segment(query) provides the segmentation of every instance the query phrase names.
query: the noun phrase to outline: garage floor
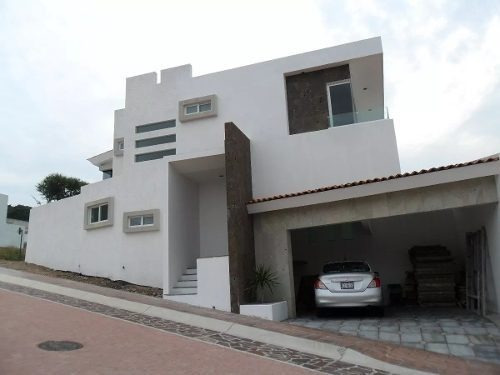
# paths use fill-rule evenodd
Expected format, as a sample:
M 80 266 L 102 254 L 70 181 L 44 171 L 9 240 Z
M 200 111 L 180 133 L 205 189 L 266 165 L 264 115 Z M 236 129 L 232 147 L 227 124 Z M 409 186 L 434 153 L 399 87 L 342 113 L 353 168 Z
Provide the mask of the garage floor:
M 469 358 L 479 359 L 497 363 L 500 363 L 500 329 L 494 323 L 471 312 L 457 308 L 421 308 L 413 306 L 411 307 L 387 307 L 383 318 L 376 317 L 364 310 L 353 309 L 339 310 L 332 310 L 324 317 L 319 318 L 312 314 L 289 320 L 288 323 L 371 339 L 391 342 L 411 347 L 416 347 L 435 352 Z

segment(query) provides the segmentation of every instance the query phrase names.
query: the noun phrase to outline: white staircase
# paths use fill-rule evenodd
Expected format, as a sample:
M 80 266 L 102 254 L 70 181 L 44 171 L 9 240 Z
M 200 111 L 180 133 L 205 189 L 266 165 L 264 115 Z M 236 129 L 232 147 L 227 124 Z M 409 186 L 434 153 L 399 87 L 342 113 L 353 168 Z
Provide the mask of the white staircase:
M 174 301 L 187 303 L 196 304 L 197 298 L 197 268 L 187 268 L 181 276 L 176 284 L 172 289 L 170 294 L 165 294 L 163 298 Z
M 176 285 L 172 290 L 172 295 L 188 295 L 197 294 L 197 268 L 187 268 L 183 274 L 178 281 Z

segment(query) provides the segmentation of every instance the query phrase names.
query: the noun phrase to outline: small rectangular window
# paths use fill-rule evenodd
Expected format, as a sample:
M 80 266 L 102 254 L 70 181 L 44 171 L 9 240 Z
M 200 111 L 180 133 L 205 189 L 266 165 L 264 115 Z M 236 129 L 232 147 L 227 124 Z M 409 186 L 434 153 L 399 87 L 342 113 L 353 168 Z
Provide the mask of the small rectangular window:
M 84 208 L 84 230 L 90 230 L 95 229 L 113 225 L 113 213 L 114 201 L 113 197 L 109 197 L 101 199 L 94 201 L 85 203 Z
M 136 126 L 136 133 L 140 133 L 153 131 L 168 128 L 172 128 L 176 126 L 176 120 L 174 119 L 172 120 L 171 120 L 160 122 L 147 124 Z
M 180 101 L 179 104 L 179 121 L 184 122 L 201 119 L 208 118 L 213 116 L 217 116 L 217 99 L 216 95 L 209 95 L 207 96 L 194 98 Z
M 141 162 L 153 160 L 160 159 L 166 156 L 175 155 L 176 153 L 176 149 L 167 149 L 169 150 L 165 150 L 147 153 L 140 154 L 136 154 L 135 157 L 135 161 L 137 162 Z
M 97 223 L 108 220 L 108 204 L 98 205 L 100 206 L 90 207 L 89 210 L 90 212 L 89 219 L 90 217 L 89 224 L 91 224 Z
M 161 136 L 159 137 L 149 138 L 138 140 L 135 141 L 136 145 L 136 148 L 138 148 L 156 145 L 168 143 L 176 142 L 176 136 L 175 134 L 171 134 L 169 135 Z
M 124 212 L 123 217 L 123 231 L 126 233 L 144 232 L 157 231 L 160 229 L 160 211 L 157 209 L 152 209 L 148 210 L 129 212 Z

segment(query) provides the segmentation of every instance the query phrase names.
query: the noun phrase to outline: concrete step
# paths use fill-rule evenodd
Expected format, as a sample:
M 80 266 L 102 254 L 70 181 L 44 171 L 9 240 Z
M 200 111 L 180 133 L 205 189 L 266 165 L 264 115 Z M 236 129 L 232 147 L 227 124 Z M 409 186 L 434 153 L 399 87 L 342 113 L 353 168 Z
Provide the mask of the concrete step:
M 190 275 L 197 274 L 197 269 L 195 268 L 187 268 L 185 272 L 184 271 L 184 275 Z
M 197 287 L 197 281 L 195 280 L 191 280 L 189 281 L 178 281 L 177 285 L 175 287 L 179 288 L 192 287 Z
M 187 275 L 182 275 L 179 280 L 180 281 L 196 281 L 197 279 L 197 274 L 189 274 Z
M 192 294 L 197 294 L 197 288 L 195 287 L 174 287 L 171 294 L 175 295 Z

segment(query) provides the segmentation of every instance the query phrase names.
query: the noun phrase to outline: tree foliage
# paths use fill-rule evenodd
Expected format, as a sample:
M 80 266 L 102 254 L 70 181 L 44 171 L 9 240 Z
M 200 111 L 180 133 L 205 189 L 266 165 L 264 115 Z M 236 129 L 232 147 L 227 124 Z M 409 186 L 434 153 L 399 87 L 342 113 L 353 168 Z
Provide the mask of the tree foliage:
M 30 206 L 18 205 L 14 206 L 8 205 L 7 218 L 12 219 L 22 220 L 25 221 L 29 221 L 29 216 L 31 207 Z
M 55 173 L 47 176 L 39 183 L 36 186 L 36 190 L 49 202 L 69 197 L 80 194 L 82 186 L 87 185 L 87 182 L 81 180 L 77 178 L 65 176 L 61 174 Z

